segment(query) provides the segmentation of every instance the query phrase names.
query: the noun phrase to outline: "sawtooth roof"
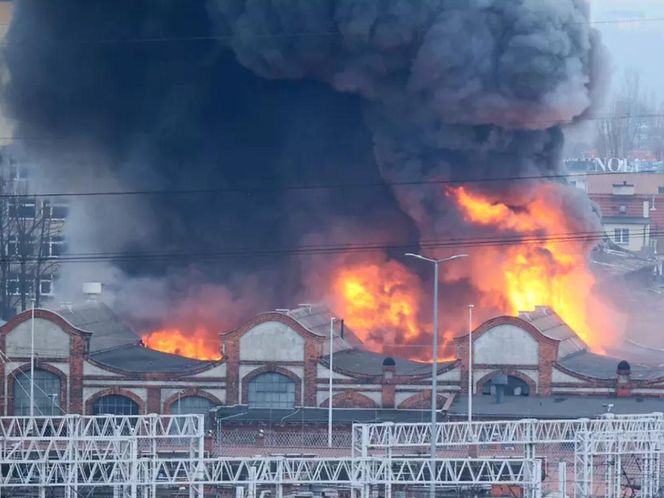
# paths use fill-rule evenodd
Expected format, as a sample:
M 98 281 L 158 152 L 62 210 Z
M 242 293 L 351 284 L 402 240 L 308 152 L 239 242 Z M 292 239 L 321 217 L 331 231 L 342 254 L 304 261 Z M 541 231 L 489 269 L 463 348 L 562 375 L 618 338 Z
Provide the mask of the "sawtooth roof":
M 140 337 L 128 326 L 107 306 L 100 302 L 93 301 L 71 306 L 62 306 L 52 310 L 76 328 L 91 333 L 90 342 L 90 354 L 140 342 Z

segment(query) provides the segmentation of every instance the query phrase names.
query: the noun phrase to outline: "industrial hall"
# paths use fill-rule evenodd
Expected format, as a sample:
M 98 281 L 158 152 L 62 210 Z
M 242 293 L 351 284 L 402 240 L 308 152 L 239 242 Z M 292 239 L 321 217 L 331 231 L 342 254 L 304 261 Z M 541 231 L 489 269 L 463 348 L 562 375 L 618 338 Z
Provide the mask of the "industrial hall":
M 30 415 L 31 354 L 34 350 L 34 412 L 35 416 L 69 414 L 204 414 L 209 428 L 216 418 L 226 427 L 253 427 L 266 423 L 284 426 L 295 423 L 313 427 L 326 425 L 330 391 L 336 424 L 349 425 L 358 421 L 426 421 L 430 418 L 432 365 L 367 351 L 351 329 L 336 321 L 331 329 L 330 311 L 323 305 L 260 313 L 239 327 L 221 334 L 221 360 L 202 361 L 145 348 L 140 337 L 103 303 L 89 302 L 77 306 L 24 311 L 0 327 L 1 366 L 0 373 L 0 412 L 4 415 Z M 479 325 L 472 333 L 472 366 L 468 360 L 469 335 L 455 338 L 456 359 L 439 363 L 437 373 L 437 403 L 441 420 L 466 419 L 469 395 L 473 398 L 473 415 L 478 419 L 592 417 L 609 410 L 619 414 L 664 411 L 664 367 L 656 366 L 657 350 L 627 351 L 620 357 L 596 354 L 549 308 L 541 307 L 517 316 L 498 316 Z M 638 352 L 638 359 L 651 358 L 652 362 L 634 361 Z

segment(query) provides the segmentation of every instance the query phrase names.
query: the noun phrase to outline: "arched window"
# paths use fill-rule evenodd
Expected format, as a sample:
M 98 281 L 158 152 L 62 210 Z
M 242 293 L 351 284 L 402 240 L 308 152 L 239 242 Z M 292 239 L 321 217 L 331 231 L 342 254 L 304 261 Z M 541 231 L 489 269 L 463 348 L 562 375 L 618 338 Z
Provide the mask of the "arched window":
M 60 402 L 61 383 L 59 377 L 48 371 L 40 369 L 35 369 L 34 373 L 35 377 L 34 388 L 34 414 L 42 416 L 57 415 L 61 415 Z M 24 371 L 17 374 L 14 381 L 14 404 L 13 409 L 14 415 L 30 415 L 30 371 Z
M 295 407 L 295 383 L 289 378 L 283 374 L 271 372 L 258 375 L 249 382 L 248 389 L 248 405 L 252 408 L 275 408 L 287 409 Z
M 507 384 L 503 384 L 503 394 L 507 396 L 529 396 L 529 386 L 525 381 L 515 376 L 507 375 Z M 496 386 L 494 382 L 494 377 L 486 382 L 483 386 L 482 391 L 483 395 L 496 395 Z
M 206 398 L 199 396 L 185 396 L 175 401 L 171 406 L 171 413 L 175 415 L 200 414 L 204 416 L 205 428 L 209 430 L 209 411 L 216 406 L 213 402 Z
M 139 408 L 137 403 L 128 397 L 121 395 L 106 395 L 95 400 L 92 406 L 92 415 L 104 415 L 108 414 L 113 415 L 137 415 L 139 412 Z

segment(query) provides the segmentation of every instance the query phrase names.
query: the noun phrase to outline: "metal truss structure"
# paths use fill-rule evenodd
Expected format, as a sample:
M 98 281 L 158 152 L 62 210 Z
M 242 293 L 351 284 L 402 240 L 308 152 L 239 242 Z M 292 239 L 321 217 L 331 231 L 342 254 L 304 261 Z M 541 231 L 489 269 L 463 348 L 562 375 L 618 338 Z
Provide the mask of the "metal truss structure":
M 275 456 L 237 457 L 216 457 L 206 454 L 203 419 L 201 415 L 145 416 L 112 416 L 10 417 L 0 418 L 0 496 L 11 496 L 19 490 L 44 498 L 46 488 L 59 489 L 66 498 L 94 495 L 99 490 L 111 490 L 116 497 L 157 497 L 158 489 L 168 492 L 168 488 L 186 491 L 190 497 L 202 497 L 206 490 L 234 489 L 255 498 L 269 493 L 280 498 L 303 486 L 347 489 L 355 496 L 367 498 L 376 490 L 388 498 L 396 491 L 420 488 L 433 482 L 440 489 L 503 489 L 512 494 L 517 487 L 524 498 L 541 498 L 547 491 L 577 498 L 637 496 L 647 498 L 660 496 L 662 457 L 664 446 L 664 415 L 615 416 L 609 415 L 596 419 L 439 423 L 436 428 L 437 454 L 432 458 L 418 450 L 429 446 L 430 428 L 428 424 L 361 424 L 354 426 L 352 452 L 344 458 L 315 458 Z
M 571 419 L 553 420 L 525 419 L 510 421 L 453 422 L 437 424 L 435 436 L 437 446 L 457 446 L 498 443 L 505 444 L 520 444 L 573 443 L 577 434 L 582 432 L 599 433 L 607 433 L 648 430 L 660 430 L 664 424 L 664 414 L 655 413 L 644 415 L 610 415 L 596 419 Z M 387 449 L 429 447 L 431 443 L 431 423 L 404 423 L 396 424 L 387 422 L 380 424 L 355 424 L 353 428 L 353 451 L 364 456 L 376 449 Z
M 664 449 L 664 413 L 653 413 L 642 415 L 624 415 L 606 414 L 598 419 L 548 420 L 527 419 L 508 421 L 438 423 L 434 434 L 437 450 L 436 458 L 446 454 L 457 452 L 460 447 L 468 448 L 469 453 L 476 454 L 487 451 L 497 458 L 502 453 L 522 452 L 525 462 L 557 460 L 557 468 L 551 468 L 545 473 L 556 486 L 548 490 L 564 497 L 573 493 L 575 498 L 638 496 L 646 498 L 662 496 L 662 453 Z M 430 447 L 431 424 L 422 423 L 408 424 L 383 423 L 379 424 L 356 424 L 353 428 L 353 456 L 360 458 L 405 454 Z M 543 483 L 533 479 L 525 490 L 533 498 L 541 496 Z M 572 476 L 568 472 L 569 463 L 573 470 Z

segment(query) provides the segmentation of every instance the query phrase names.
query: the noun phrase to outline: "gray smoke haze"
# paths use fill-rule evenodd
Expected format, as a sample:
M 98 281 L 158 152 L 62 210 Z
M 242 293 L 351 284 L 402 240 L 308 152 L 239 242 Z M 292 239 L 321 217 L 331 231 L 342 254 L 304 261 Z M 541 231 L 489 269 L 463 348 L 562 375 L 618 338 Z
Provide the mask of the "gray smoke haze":
M 320 244 L 380 242 L 418 245 L 418 241 L 470 236 L 475 230 L 464 225 L 437 185 L 389 188 L 389 182 L 494 178 L 554 172 L 560 169 L 561 127 L 588 112 L 596 98 L 601 43 L 588 25 L 588 6 L 584 0 L 216 0 L 205 2 L 118 1 L 111 8 L 105 0 L 55 3 L 29 0 L 18 2 L 6 52 L 10 76 L 3 100 L 16 121 L 18 136 L 46 136 L 54 139 L 26 144 L 43 175 L 70 190 L 102 190 L 109 185 L 131 190 L 307 184 L 386 183 L 374 188 L 198 196 L 148 196 L 144 198 L 77 200 L 70 236 L 76 251 L 198 251 L 233 247 L 264 248 L 292 247 L 312 240 Z M 334 258 L 315 257 L 211 260 L 110 262 L 102 274 L 124 311 L 146 323 L 163 320 L 163 313 L 179 309 L 189 296 L 200 303 L 209 294 L 234 306 L 219 306 L 214 326 L 228 327 L 229 316 L 321 298 L 329 290 L 320 288 L 333 267 Z M 566 206 L 584 232 L 597 226 L 586 203 L 572 195 L 575 201 Z M 445 305 L 451 307 L 468 302 L 478 291 L 470 281 L 458 281 L 458 291 Z M 481 187 L 517 200 L 530 186 L 494 183 Z M 68 271 L 69 280 L 94 279 L 99 267 Z M 135 39 L 162 39 L 166 42 L 122 43 Z

